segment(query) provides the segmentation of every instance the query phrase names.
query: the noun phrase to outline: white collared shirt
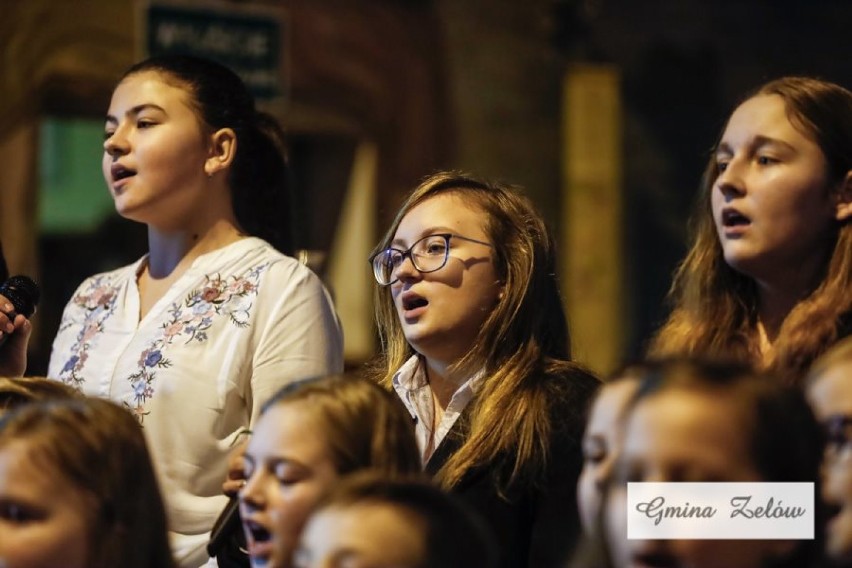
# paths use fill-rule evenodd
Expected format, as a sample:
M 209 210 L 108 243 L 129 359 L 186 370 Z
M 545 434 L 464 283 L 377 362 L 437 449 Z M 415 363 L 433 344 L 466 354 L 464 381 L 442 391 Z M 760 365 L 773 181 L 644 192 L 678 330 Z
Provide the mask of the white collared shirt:
M 394 375 L 392 381 L 393 388 L 415 421 L 415 433 L 423 464 L 426 464 L 434 451 L 440 444 L 455 423 L 462 412 L 472 399 L 483 377 L 483 373 L 479 372 L 459 386 L 452 396 L 443 414 L 440 422 L 433 433 L 434 411 L 433 395 L 424 367 L 421 363 L 419 355 L 414 355 L 406 361 Z M 430 452 L 430 439 L 432 443 Z

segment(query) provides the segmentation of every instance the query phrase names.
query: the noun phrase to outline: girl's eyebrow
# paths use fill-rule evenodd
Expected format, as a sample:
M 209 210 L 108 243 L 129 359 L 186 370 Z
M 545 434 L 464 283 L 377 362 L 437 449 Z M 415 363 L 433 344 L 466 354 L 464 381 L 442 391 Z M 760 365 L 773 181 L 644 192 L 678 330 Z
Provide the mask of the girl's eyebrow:
M 733 152 L 728 144 L 722 141 L 717 147 L 714 153 L 715 156 L 726 155 L 731 155 Z
M 790 151 L 795 152 L 795 148 L 788 143 L 780 139 L 764 136 L 755 136 L 753 143 L 754 148 L 760 148 L 764 146 L 779 146 L 785 149 Z
M 786 142 L 779 139 L 761 135 L 757 135 L 751 140 L 748 146 L 753 150 L 761 148 L 765 146 L 778 146 L 795 153 L 795 148 Z M 729 144 L 725 142 L 721 142 L 718 146 L 715 152 L 715 156 L 726 156 L 733 155 L 734 151 Z
M 273 468 L 283 465 L 288 465 L 297 466 L 302 468 L 309 469 L 309 467 L 304 463 L 289 457 L 285 456 L 274 456 L 268 459 L 269 464 Z
M 311 472 L 311 467 L 300 461 L 284 455 L 271 455 L 263 460 L 264 464 L 263 467 L 269 470 L 274 470 L 281 466 L 288 466 L 300 468 Z M 250 466 L 253 468 L 258 467 L 258 460 L 252 455 L 247 452 L 242 456 L 246 466 Z
M 158 105 L 151 103 L 144 103 L 133 107 L 127 111 L 126 116 L 130 116 L 138 114 L 144 110 L 151 109 L 160 111 L 165 113 L 165 109 L 164 109 Z M 113 124 L 118 124 L 118 119 L 113 115 L 107 113 L 105 120 L 106 123 Z
M 415 241 L 430 235 L 451 233 L 455 235 L 455 231 L 445 226 L 432 226 L 421 231 Z M 405 246 L 405 239 L 396 238 L 391 242 L 391 246 Z

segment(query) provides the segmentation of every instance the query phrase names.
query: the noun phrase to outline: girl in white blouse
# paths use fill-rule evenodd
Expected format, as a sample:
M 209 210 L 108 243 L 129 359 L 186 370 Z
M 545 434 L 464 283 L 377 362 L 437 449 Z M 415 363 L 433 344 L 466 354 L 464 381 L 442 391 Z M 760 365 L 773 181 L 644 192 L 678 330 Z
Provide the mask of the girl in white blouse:
M 106 118 L 103 173 L 120 215 L 148 226 L 149 253 L 131 265 L 86 279 L 67 304 L 53 348 L 48 374 L 91 394 L 109 397 L 132 411 L 145 428 L 166 500 L 175 553 L 180 566 L 198 566 L 207 559 L 204 548 L 210 528 L 227 499 L 219 490 L 227 470 L 227 453 L 240 432 L 252 426 L 262 401 L 293 380 L 342 370 L 342 337 L 332 304 L 318 277 L 290 256 L 292 243 L 288 235 L 287 171 L 280 130 L 271 118 L 255 110 L 254 101 L 241 80 L 231 70 L 207 60 L 175 55 L 150 58 L 131 67 L 115 88 Z

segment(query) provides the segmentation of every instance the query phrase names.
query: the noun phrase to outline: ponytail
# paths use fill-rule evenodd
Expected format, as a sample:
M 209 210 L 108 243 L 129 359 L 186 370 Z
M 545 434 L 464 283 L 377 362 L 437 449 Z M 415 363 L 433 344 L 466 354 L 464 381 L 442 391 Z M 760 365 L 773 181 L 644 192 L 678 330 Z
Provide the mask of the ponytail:
M 291 229 L 294 221 L 292 217 L 292 198 L 290 194 L 289 171 L 286 154 L 285 135 L 281 127 L 271 115 L 261 112 L 254 112 L 254 119 L 241 128 L 237 128 L 237 153 L 229 174 L 233 210 L 240 228 L 247 233 L 264 239 L 282 253 L 293 256 L 295 247 Z

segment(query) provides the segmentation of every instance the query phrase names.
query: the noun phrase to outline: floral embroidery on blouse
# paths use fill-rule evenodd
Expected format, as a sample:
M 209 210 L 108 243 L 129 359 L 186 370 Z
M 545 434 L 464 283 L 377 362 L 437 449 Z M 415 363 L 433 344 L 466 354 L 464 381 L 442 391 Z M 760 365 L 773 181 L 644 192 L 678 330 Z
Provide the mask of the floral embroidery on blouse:
M 190 292 L 182 303 L 174 302 L 169 310 L 170 317 L 161 327 L 161 331 L 140 355 L 137 364 L 137 371 L 127 377 L 133 388 L 133 404 L 125 403 L 141 423 L 149 412 L 145 406 L 154 394 L 154 383 L 158 370 L 170 367 L 172 363 L 165 353 L 170 345 L 179 342 L 183 344 L 202 343 L 208 339 L 208 332 L 217 316 L 226 316 L 231 324 L 240 327 L 248 327 L 253 298 L 257 295 L 259 277 L 270 266 L 268 262 L 250 269 L 240 276 L 231 276 L 224 279 L 218 274 L 205 276 L 205 282 L 201 287 Z
M 168 319 L 138 358 L 136 371 L 127 378 L 133 388 L 132 403 L 124 402 L 141 423 L 148 413 L 146 405 L 154 394 L 154 383 L 158 370 L 170 367 L 171 362 L 167 355 L 168 347 L 178 342 L 185 344 L 205 342 L 216 317 L 226 317 L 231 324 L 241 328 L 249 327 L 252 304 L 257 295 L 259 278 L 272 263 L 266 262 L 246 270 L 242 275 L 223 278 L 218 274 L 206 275 L 202 286 L 190 292 L 182 302 L 173 302 L 168 311 Z M 83 372 L 90 351 L 96 348 L 107 321 L 116 311 L 120 285 L 116 283 L 115 273 L 96 276 L 71 299 L 71 305 L 83 312 L 82 324 L 72 313 L 61 323 L 60 330 L 81 324 L 81 328 L 58 377 L 61 381 L 80 389 L 87 378 Z
M 106 320 L 114 313 L 116 308 L 117 288 L 107 275 L 102 275 L 94 278 L 87 288 L 73 297 L 71 303 L 86 313 L 82 328 L 78 334 L 75 342 L 70 349 L 72 354 L 61 369 L 59 378 L 65 383 L 80 388 L 85 379 L 80 373 L 88 358 L 88 352 L 94 346 Z M 63 322 L 63 328 L 73 324 Z

